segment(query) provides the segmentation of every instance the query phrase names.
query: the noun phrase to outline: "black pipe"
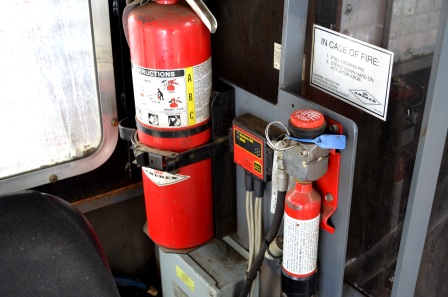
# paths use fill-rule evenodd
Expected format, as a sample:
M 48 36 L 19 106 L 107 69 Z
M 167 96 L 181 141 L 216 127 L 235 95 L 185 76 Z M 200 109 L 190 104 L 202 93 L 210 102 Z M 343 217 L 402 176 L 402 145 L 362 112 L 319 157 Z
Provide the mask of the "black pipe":
M 257 177 L 255 177 L 254 180 L 253 185 L 254 183 L 254 193 L 255 197 L 263 197 L 264 195 L 264 191 L 265 185 L 266 183 L 261 179 Z
M 284 211 L 284 205 L 285 201 L 286 191 L 279 191 L 277 197 L 276 207 L 272 222 L 269 230 L 265 238 L 265 242 L 261 247 L 249 271 L 246 276 L 242 289 L 238 297 L 246 297 L 250 291 L 253 281 L 256 277 L 258 271 L 262 264 L 264 259 L 265 253 L 269 245 L 275 238 L 282 222 Z
M 254 185 L 253 176 L 251 172 L 247 171 L 245 171 L 245 188 L 247 192 L 253 192 L 254 190 Z

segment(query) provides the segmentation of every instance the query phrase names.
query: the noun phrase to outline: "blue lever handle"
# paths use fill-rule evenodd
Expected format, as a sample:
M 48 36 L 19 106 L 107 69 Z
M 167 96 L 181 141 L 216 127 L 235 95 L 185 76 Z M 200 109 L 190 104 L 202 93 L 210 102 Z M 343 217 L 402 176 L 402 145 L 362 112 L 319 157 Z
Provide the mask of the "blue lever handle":
M 344 135 L 323 134 L 313 139 L 304 139 L 289 137 L 290 139 L 305 143 L 313 143 L 322 148 L 327 149 L 345 149 L 346 145 L 346 139 L 345 135 Z

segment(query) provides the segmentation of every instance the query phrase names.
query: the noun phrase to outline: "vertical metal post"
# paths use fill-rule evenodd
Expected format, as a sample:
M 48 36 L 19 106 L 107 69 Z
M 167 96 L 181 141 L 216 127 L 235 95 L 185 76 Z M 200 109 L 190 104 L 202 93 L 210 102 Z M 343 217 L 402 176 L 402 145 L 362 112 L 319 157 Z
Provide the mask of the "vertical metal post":
M 279 88 L 295 94 L 300 94 L 301 77 L 302 73 L 303 56 L 306 32 L 306 28 L 308 7 L 308 0 L 285 0 L 284 5 L 284 14 L 282 34 L 281 59 L 280 65 L 279 84 Z
M 441 18 L 432 66 L 421 132 L 406 213 L 394 281 L 392 292 L 392 297 L 413 296 L 415 289 L 431 211 L 435 191 L 448 127 L 448 118 L 446 114 L 448 107 L 448 87 L 446 81 L 448 74 L 448 21 L 447 16 L 448 4 L 445 0 L 441 13 Z

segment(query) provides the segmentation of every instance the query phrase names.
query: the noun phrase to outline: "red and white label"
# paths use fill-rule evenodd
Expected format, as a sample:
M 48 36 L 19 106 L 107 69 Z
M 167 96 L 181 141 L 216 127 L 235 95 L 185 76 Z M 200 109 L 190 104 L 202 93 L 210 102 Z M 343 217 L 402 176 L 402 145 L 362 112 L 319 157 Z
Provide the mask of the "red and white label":
M 143 167 L 143 171 L 148 178 L 155 184 L 159 186 L 166 186 L 181 182 L 189 178 L 191 176 L 180 175 L 178 174 L 176 175 L 161 171 L 157 170 L 151 168 Z
M 209 110 L 212 79 L 211 58 L 201 64 L 190 67 L 177 69 L 151 69 L 142 67 L 136 64 L 132 63 L 132 71 L 136 112 L 136 118 L 141 122 L 145 124 L 157 127 L 169 128 L 188 127 L 206 121 L 210 116 Z
M 284 231 L 283 268 L 288 272 L 296 276 L 308 275 L 314 271 L 317 267 L 318 242 L 319 234 L 319 229 L 320 215 L 313 219 L 309 220 L 298 220 L 291 217 L 285 213 L 284 220 Z

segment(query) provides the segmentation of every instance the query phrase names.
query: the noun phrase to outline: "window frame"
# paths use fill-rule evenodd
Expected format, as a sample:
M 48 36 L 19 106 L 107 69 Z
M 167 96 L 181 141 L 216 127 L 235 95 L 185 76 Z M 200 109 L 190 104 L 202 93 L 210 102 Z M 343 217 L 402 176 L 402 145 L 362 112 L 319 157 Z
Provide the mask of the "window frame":
M 5 178 L 0 180 L 0 193 L 7 193 L 31 188 L 82 174 L 93 170 L 97 168 L 107 161 L 114 151 L 118 141 L 118 124 L 113 61 L 109 9 L 109 5 L 107 0 L 92 1 L 87 0 L 90 8 L 89 12 L 91 20 L 95 60 L 95 65 L 100 111 L 102 134 L 102 140 L 100 146 L 94 154 L 84 158 L 21 174 Z M 32 147 L 29 152 L 32 153 Z

